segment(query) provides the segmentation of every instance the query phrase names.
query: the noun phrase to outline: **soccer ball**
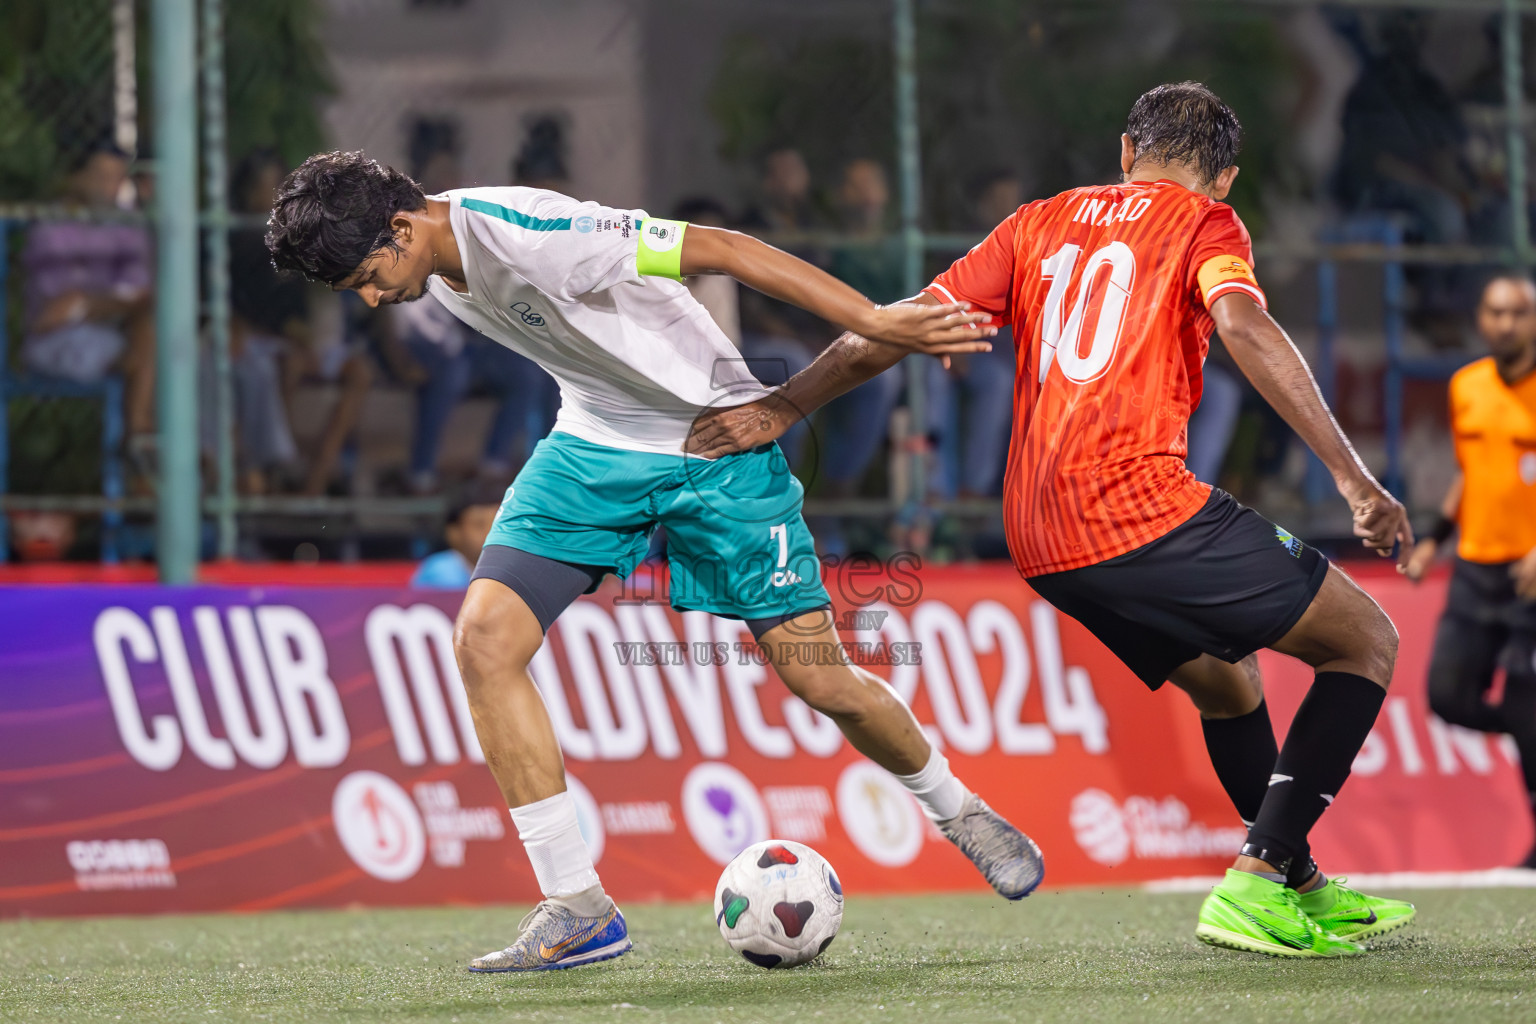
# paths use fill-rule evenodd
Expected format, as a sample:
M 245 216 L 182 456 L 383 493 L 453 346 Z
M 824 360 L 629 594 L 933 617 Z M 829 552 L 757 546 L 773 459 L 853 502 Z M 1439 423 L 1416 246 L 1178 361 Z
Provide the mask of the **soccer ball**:
M 726 866 L 717 884 L 714 901 L 715 920 L 726 943 L 753 964 L 765 968 L 789 968 L 808 962 L 825 950 L 839 931 L 844 901 L 841 885 L 830 864 L 812 848 L 792 841 L 770 839 L 748 847 Z

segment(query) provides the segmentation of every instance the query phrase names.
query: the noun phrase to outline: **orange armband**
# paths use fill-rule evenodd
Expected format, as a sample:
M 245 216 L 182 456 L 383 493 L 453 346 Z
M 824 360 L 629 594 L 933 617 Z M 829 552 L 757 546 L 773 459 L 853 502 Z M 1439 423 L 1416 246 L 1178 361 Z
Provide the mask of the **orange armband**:
M 1197 280 L 1203 301 L 1208 309 L 1217 298 L 1232 291 L 1240 291 L 1248 295 L 1263 308 L 1267 308 L 1267 298 L 1257 282 L 1250 266 L 1244 259 L 1231 255 L 1219 255 L 1206 260 L 1198 270 Z

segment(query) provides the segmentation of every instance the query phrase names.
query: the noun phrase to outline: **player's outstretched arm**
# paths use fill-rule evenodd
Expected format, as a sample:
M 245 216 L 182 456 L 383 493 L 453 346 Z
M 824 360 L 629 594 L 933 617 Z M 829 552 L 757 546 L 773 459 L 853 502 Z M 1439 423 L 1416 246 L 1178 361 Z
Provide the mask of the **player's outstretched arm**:
M 1284 330 L 1248 295 L 1232 291 L 1217 298 L 1211 309 L 1218 333 L 1241 370 L 1263 396 L 1329 469 L 1341 494 L 1349 503 L 1354 517 L 1354 534 L 1384 558 L 1391 555 L 1396 545 L 1399 569 L 1406 567 L 1414 541 L 1405 508 L 1380 485 L 1364 465 L 1328 409 L 1309 368 Z
M 771 297 L 799 307 L 860 336 L 911 351 L 938 355 L 991 350 L 989 339 L 998 329 L 986 325 L 989 315 L 969 312 L 966 304 L 926 304 L 900 303 L 887 306 L 877 305 L 856 290 L 809 263 L 750 236 L 725 229 L 688 225 L 681 242 L 680 275 L 725 274 Z
M 763 399 L 739 406 L 707 409 L 696 418 L 684 448 L 688 453 L 715 458 L 772 442 L 820 407 L 898 363 L 908 351 L 894 345 L 875 342 L 850 332 L 842 335 L 818 355 L 814 362 Z M 939 301 L 926 292 L 905 301 L 913 305 L 936 306 Z

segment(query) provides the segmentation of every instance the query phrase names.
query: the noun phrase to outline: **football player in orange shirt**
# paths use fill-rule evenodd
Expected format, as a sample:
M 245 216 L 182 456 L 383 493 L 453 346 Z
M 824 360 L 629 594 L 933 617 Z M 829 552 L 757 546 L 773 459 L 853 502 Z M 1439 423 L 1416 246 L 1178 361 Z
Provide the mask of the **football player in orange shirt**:
M 1121 139 L 1122 183 L 1076 189 L 1022 207 L 911 302 L 968 305 L 1014 327 L 1017 362 L 1014 423 L 1005 484 L 1005 522 L 1014 563 L 1040 595 L 1084 624 L 1152 689 L 1169 679 L 1189 694 L 1202 714 L 1212 764 L 1250 831 L 1233 867 L 1203 905 L 1196 935 L 1213 944 L 1284 956 L 1343 956 L 1362 952 L 1360 941 L 1404 925 L 1415 913 L 1409 904 L 1363 895 L 1323 876 L 1311 860 L 1307 834 L 1338 792 L 1381 706 L 1394 667 L 1398 634 L 1377 603 L 1315 549 L 1193 477 L 1185 467 L 1187 418 L 1200 397 L 1202 367 L 1214 327 L 1247 377 L 1330 469 L 1365 547 L 1406 560 L 1414 539 L 1403 508 L 1370 474 L 1330 414 L 1302 357 L 1272 318 L 1252 270 L 1249 235 L 1224 199 L 1236 177 L 1240 126 L 1233 112 L 1203 85 L 1188 82 L 1157 87 L 1136 100 Z M 753 404 L 706 414 L 696 422 L 688 450 L 711 456 L 763 443 L 824 402 L 897 361 L 902 353 L 847 334 L 777 393 Z M 1254 654 L 1263 647 L 1296 657 L 1316 669 L 1315 681 L 1277 751 Z
M 1450 381 L 1450 415 L 1459 471 L 1446 496 L 1436 528 L 1415 549 L 1406 573 L 1413 581 L 1421 580 L 1439 549 L 1459 527 L 1460 533 L 1445 610 L 1438 627 L 1429 672 L 1428 690 L 1431 709 L 1447 722 L 1480 731 L 1511 734 L 1517 745 L 1533 815 L 1536 819 L 1536 283 L 1523 274 L 1503 273 L 1492 278 L 1483 291 L 1477 314 L 1477 326 L 1492 354 L 1459 370 Z M 1506 670 L 1503 696 L 1496 706 L 1485 701 L 1500 665 Z M 1536 869 L 1535 846 L 1520 866 Z

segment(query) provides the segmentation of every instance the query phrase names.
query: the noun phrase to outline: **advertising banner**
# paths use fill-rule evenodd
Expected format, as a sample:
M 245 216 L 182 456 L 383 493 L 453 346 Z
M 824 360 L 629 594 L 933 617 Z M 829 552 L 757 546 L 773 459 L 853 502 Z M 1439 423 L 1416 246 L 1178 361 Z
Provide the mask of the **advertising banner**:
M 0 589 L 0 916 L 267 909 L 276 907 L 531 902 L 540 894 L 478 744 L 450 644 L 459 595 L 385 588 L 65 586 Z M 668 608 L 611 584 L 561 616 L 532 667 L 562 746 L 584 833 L 608 890 L 623 900 L 707 897 L 722 865 L 747 844 L 772 836 L 807 842 L 827 855 L 853 893 L 984 888 L 973 868 L 932 828 L 900 785 L 852 750 L 832 723 L 787 694 L 741 623 Z M 1050 886 L 1112 884 L 1221 871 L 1244 835 L 1206 760 L 1198 716 L 1178 691 L 1149 692 L 1083 629 L 1034 596 L 1008 566 L 921 570 L 908 566 L 830 579 L 848 653 L 893 683 L 969 786 L 1041 842 Z M 1332 870 L 1448 870 L 1502 866 L 1520 859 L 1531 840 L 1512 750 L 1497 739 L 1449 728 L 1427 715 L 1422 677 L 1445 586 L 1372 576 L 1366 582 L 1404 634 L 1398 680 L 1351 780 L 1314 837 L 1319 859 Z M 1278 727 L 1284 728 L 1310 678 L 1301 665 L 1266 655 L 1263 666 Z

